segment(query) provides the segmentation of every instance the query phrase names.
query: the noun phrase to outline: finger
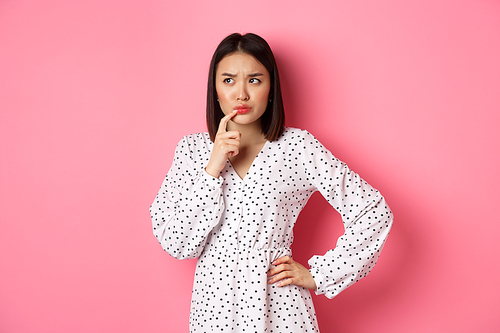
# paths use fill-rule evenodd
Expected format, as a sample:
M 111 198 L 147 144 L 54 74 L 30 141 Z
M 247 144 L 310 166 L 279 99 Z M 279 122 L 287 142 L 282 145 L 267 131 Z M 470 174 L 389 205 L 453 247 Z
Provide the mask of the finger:
M 219 132 L 216 134 L 216 138 L 220 141 L 221 140 L 230 139 L 234 139 L 239 141 L 241 137 L 241 133 L 238 131 L 229 131 L 225 132 Z
M 282 272 L 288 271 L 292 271 L 296 268 L 292 265 L 286 264 L 281 264 L 272 269 L 268 272 L 268 276 L 273 276 Z
M 285 278 L 287 279 L 283 279 L 279 284 L 278 282 L 277 287 L 282 287 L 288 285 L 294 284 L 294 279 L 292 278 Z
M 272 262 L 272 264 L 276 266 L 279 265 L 283 263 L 291 263 L 293 262 L 292 258 L 287 255 L 286 255 L 279 258 Z
M 240 136 L 238 132 L 235 137 L 233 134 L 222 133 L 224 134 L 219 134 L 216 138 L 217 142 L 217 146 L 221 146 L 222 147 L 228 144 L 235 145 L 239 145 L 240 143 Z
M 222 133 L 226 132 L 227 124 L 229 120 L 237 114 L 237 110 L 233 110 L 232 112 L 221 119 L 217 133 Z
M 233 145 L 231 146 L 227 146 L 226 153 L 227 154 L 229 154 L 234 157 L 235 156 L 239 154 L 239 147 L 237 145 Z
M 267 275 L 269 276 L 273 276 L 281 272 L 286 269 L 285 268 L 284 265 L 280 265 L 273 268 L 274 269 L 269 270 Z
M 269 279 L 268 282 L 269 284 L 273 284 L 274 283 L 279 282 L 287 278 L 289 278 L 294 277 L 294 273 L 290 271 L 283 271 Z
M 239 152 L 239 141 L 235 140 L 226 140 L 222 142 L 219 145 L 218 151 L 223 155 L 230 154 L 235 152 Z
M 227 148 L 231 148 L 231 149 L 235 148 L 238 149 L 240 144 L 240 142 L 239 138 L 237 139 L 223 139 L 219 144 L 221 148 L 227 152 L 228 151 Z
M 286 255 L 277 259 L 272 262 L 272 266 L 273 265 L 277 266 L 268 271 L 268 276 L 274 275 L 275 274 L 281 271 L 286 268 L 285 267 L 281 265 L 286 264 L 293 264 L 293 260 L 287 255 Z

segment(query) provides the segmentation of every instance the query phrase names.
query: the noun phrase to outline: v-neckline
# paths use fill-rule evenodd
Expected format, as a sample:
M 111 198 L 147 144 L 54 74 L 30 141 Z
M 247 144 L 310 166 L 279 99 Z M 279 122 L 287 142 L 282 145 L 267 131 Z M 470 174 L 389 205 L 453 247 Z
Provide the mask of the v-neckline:
M 250 175 L 252 170 L 253 169 L 256 162 L 259 157 L 263 152 L 268 145 L 269 141 L 267 140 L 266 140 L 260 151 L 257 154 L 253 160 L 249 168 L 246 173 L 243 177 L 241 177 L 233 166 L 230 160 L 228 158 L 227 161 L 230 167 L 234 172 L 236 176 L 237 176 L 239 180 L 243 181 L 249 178 Z

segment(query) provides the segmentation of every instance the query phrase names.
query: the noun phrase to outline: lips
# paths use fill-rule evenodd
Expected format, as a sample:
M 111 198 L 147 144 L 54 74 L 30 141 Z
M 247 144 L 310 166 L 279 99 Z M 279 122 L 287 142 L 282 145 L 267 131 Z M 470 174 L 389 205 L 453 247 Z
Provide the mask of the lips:
M 236 110 L 237 110 L 237 114 L 245 114 L 251 111 L 251 107 L 247 105 L 243 104 L 240 104 L 233 109 Z

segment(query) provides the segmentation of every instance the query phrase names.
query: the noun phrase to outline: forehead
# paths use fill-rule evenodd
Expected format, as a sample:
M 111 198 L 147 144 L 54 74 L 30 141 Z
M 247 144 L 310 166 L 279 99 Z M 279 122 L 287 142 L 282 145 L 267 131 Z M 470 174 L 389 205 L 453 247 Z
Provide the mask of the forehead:
M 234 74 L 243 73 L 256 73 L 258 72 L 268 76 L 268 72 L 264 65 L 261 64 L 256 58 L 251 55 L 245 53 L 237 52 L 226 56 L 218 63 L 217 68 L 217 75 L 224 73 L 230 73 Z

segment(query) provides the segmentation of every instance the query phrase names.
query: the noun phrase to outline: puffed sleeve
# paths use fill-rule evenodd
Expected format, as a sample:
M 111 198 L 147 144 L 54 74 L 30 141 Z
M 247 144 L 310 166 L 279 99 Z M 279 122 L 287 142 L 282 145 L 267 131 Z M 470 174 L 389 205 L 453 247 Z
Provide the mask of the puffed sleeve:
M 192 151 L 189 146 L 190 142 L 184 137 L 177 145 L 172 165 L 162 184 L 156 197 L 150 208 L 150 212 L 153 226 L 153 232 L 165 251 L 177 259 L 190 259 L 198 257 L 203 250 L 208 236 L 214 227 L 219 223 L 224 207 L 222 191 L 223 177 L 215 178 L 204 171 L 204 166 L 200 168 L 193 160 Z
M 339 160 L 308 132 L 304 131 L 304 151 L 306 170 L 310 181 L 323 196 L 341 215 L 345 230 L 344 234 L 338 239 L 336 247 L 328 251 L 323 256 L 315 255 L 308 262 L 312 274 L 317 286 L 316 294 L 325 294 L 327 298 L 332 298 L 367 275 L 375 265 L 391 228 L 394 216 L 380 192 L 372 187 L 357 174 L 349 169 L 347 165 Z

